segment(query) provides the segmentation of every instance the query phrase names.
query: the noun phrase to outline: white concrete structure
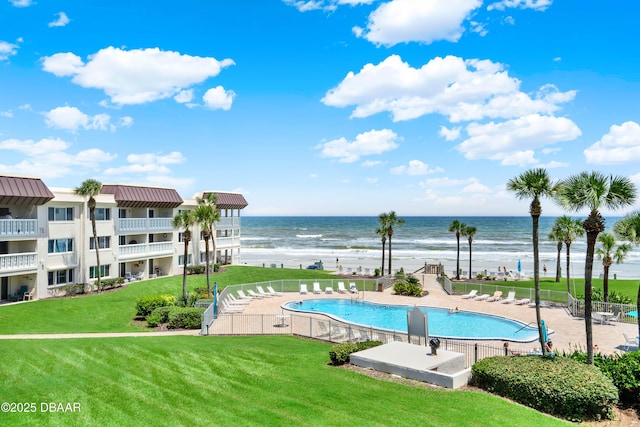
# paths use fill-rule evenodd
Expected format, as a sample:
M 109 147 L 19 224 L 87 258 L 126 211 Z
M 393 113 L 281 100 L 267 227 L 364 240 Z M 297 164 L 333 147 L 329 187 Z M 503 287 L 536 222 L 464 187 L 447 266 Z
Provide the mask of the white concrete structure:
M 76 195 L 74 189 L 62 188 L 49 189 L 39 178 L 8 176 L 0 176 L 0 301 L 21 300 L 25 291 L 35 290 L 34 298 L 46 298 L 57 294 L 69 284 L 93 284 L 97 277 L 96 244 L 99 251 L 101 278 L 132 277 L 143 278 L 182 274 L 184 246 L 181 230 L 175 229 L 172 224 L 173 217 L 182 210 L 196 209 L 198 198 L 213 192 L 218 200 L 216 206 L 221 218 L 215 225 L 215 258 L 219 264 L 240 264 L 240 211 L 248 205 L 242 194 L 237 193 L 210 191 L 198 193 L 191 199 L 182 199 L 174 189 L 144 186 L 105 184 L 96 199 L 96 228 L 99 241 L 95 243 L 86 198 Z M 199 226 L 195 224 L 191 229 L 193 238 L 189 246 L 188 265 L 205 265 L 205 246 Z M 210 245 L 210 263 L 214 260 L 213 245 Z

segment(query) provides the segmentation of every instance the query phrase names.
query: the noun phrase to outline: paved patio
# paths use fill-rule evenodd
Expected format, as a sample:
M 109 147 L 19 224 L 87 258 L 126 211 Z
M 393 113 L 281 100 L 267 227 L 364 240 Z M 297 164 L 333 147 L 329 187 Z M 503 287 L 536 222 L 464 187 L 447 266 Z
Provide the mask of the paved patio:
M 459 296 L 446 294 L 437 282 L 435 275 L 422 275 L 424 287 L 430 293 L 422 298 L 394 295 L 392 289 L 387 289 L 383 292 L 364 292 L 365 301 L 412 306 L 427 306 L 452 308 L 507 317 L 527 323 L 536 321 L 535 310 L 527 305 L 504 304 L 500 302 L 491 302 L 463 299 Z M 557 351 L 565 350 L 569 351 L 576 348 L 586 349 L 585 326 L 584 319 L 572 317 L 565 307 L 541 308 L 542 317 L 548 328 L 554 331 L 550 336 Z M 593 323 L 593 342 L 597 352 L 607 354 L 624 352 L 623 346 L 625 342 L 623 333 L 635 338 L 638 334 L 638 328 L 636 324 L 612 322 L 611 324 L 601 324 Z M 331 294 L 310 294 L 302 295 L 296 292 L 285 293 L 281 296 L 252 300 L 243 313 L 248 314 L 280 314 L 282 304 L 292 301 L 319 298 L 342 298 L 350 296 L 335 292 Z M 518 343 L 510 346 L 520 349 L 532 349 L 541 347 L 538 342 L 524 344 Z M 503 342 L 490 341 L 486 343 L 502 347 Z

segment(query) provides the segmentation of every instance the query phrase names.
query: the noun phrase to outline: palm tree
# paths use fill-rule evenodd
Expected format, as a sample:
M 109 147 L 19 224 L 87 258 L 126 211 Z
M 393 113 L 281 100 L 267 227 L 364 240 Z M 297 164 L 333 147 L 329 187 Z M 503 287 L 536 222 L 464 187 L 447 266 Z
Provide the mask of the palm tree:
M 473 278 L 472 277 L 472 245 L 473 237 L 476 233 L 477 232 L 477 228 L 473 226 L 468 226 L 464 225 L 466 226 L 461 230 L 461 235 L 466 236 L 468 240 L 469 248 L 469 279 Z
M 556 222 L 552 228 L 552 229 L 548 236 L 548 239 L 557 243 L 557 251 L 556 272 L 556 276 L 555 281 L 560 283 L 561 273 L 561 254 L 563 243 L 563 238 L 562 231 Z
M 392 271 L 392 238 L 394 231 L 393 227 L 399 227 L 405 224 L 404 220 L 397 217 L 395 211 L 390 211 L 387 217 L 387 232 L 389 244 L 389 256 L 388 261 L 389 275 Z
M 376 234 L 380 235 L 381 236 L 382 246 L 382 255 L 381 270 L 381 275 L 384 276 L 385 253 L 387 234 L 386 230 L 380 227 L 375 230 Z
M 586 233 L 587 241 L 585 268 L 585 327 L 586 331 L 587 363 L 593 365 L 592 306 L 592 274 L 596 240 L 598 235 L 605 230 L 605 221 L 598 210 L 603 207 L 613 211 L 633 204 L 636 198 L 636 186 L 626 177 L 607 175 L 597 172 L 583 172 L 566 179 L 561 185 L 558 201 L 569 210 L 577 211 L 586 208 L 590 209 L 590 214 L 583 223 L 583 227 Z
M 457 253 L 456 274 L 456 280 L 460 280 L 460 241 L 461 231 L 466 228 L 466 224 L 462 223 L 456 219 L 450 224 L 448 232 L 454 232 L 457 240 Z
M 556 218 L 554 228 L 558 227 L 558 230 L 562 236 L 566 249 L 566 266 L 567 288 L 568 294 L 571 294 L 570 283 L 570 248 L 573 241 L 578 237 L 582 237 L 584 234 L 584 229 L 582 226 L 582 221 L 579 219 L 575 219 L 565 215 L 560 217 Z
M 378 215 L 379 226 L 376 230 L 376 234 L 381 235 L 382 245 L 382 256 L 381 271 L 381 275 L 384 276 L 385 266 L 385 250 L 388 232 L 388 213 L 383 213 Z
M 597 257 L 602 260 L 604 269 L 603 290 L 604 301 L 605 305 L 608 303 L 608 282 L 610 266 L 615 262 L 617 264 L 621 264 L 627 256 L 627 253 L 632 249 L 631 244 L 623 243 L 616 246 L 616 241 L 615 236 L 611 233 L 603 233 L 598 236 L 598 241 L 601 245 L 596 250 Z
M 89 210 L 96 255 L 96 261 L 97 265 L 96 269 L 97 279 L 97 288 L 100 293 L 101 289 L 101 267 L 99 253 L 99 244 L 96 225 L 95 214 L 96 202 L 95 198 L 100 192 L 102 188 L 102 184 L 98 181 L 93 179 L 84 180 L 81 185 L 74 190 L 75 194 L 85 197 L 88 197 L 87 205 Z
M 627 215 L 621 220 L 614 224 L 613 230 L 618 236 L 627 240 L 636 245 L 640 245 L 640 210 Z M 639 283 L 636 307 L 637 312 L 640 313 L 640 285 Z M 640 317 L 638 317 L 638 334 L 640 337 Z
M 220 219 L 220 214 L 216 207 L 217 199 L 215 194 L 211 193 L 207 193 L 203 198 L 196 198 L 198 205 L 194 212 L 196 222 L 200 225 L 205 243 L 205 256 L 206 270 L 207 292 L 208 297 L 211 297 L 210 274 L 209 239 L 211 239 L 213 243 L 214 261 L 214 265 L 216 261 L 215 257 L 216 253 L 214 234 L 214 223 Z
M 544 334 L 541 320 L 540 305 L 539 258 L 539 239 L 538 234 L 539 222 L 539 218 L 542 212 L 540 197 L 553 197 L 556 185 L 551 180 L 546 169 L 540 168 L 535 168 L 527 171 L 515 178 L 510 179 L 507 184 L 507 189 L 515 193 L 518 199 L 532 198 L 530 206 L 530 214 L 532 218 L 532 233 L 534 266 L 534 285 L 536 316 L 538 327 L 540 341 L 543 355 L 548 354 L 544 340 Z
M 183 228 L 184 229 L 183 236 L 184 247 L 183 264 L 183 284 L 182 295 L 186 300 L 187 294 L 187 275 L 188 253 L 188 246 L 191 239 L 191 234 L 190 227 L 194 225 L 197 221 L 194 212 L 186 210 L 180 212 L 173 218 L 172 223 L 173 227 L 178 229 Z

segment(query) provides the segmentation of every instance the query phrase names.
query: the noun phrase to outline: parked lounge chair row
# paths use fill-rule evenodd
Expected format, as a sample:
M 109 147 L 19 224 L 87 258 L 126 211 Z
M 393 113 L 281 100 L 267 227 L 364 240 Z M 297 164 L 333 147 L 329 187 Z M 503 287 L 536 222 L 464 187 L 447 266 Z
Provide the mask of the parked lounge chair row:
M 338 282 L 337 287 L 338 287 L 337 292 L 342 294 L 350 292 L 351 293 L 357 293 L 358 291 L 355 282 L 349 282 L 349 290 L 346 289 L 344 282 Z M 319 282 L 313 282 L 313 294 L 320 294 L 323 292 Z M 309 293 L 307 284 L 300 284 L 300 294 L 305 294 Z M 332 286 L 326 286 L 324 292 L 327 294 L 331 294 L 334 290 Z
M 530 303 L 530 298 L 515 299 L 515 291 L 510 291 L 507 297 L 503 299 L 502 296 L 502 291 L 497 291 L 492 295 L 488 294 L 484 294 L 478 295 L 478 290 L 474 289 L 468 293 L 461 296 L 461 298 L 466 299 L 474 299 L 474 300 L 491 302 L 500 301 L 505 304 L 512 303 L 518 305 L 522 305 Z

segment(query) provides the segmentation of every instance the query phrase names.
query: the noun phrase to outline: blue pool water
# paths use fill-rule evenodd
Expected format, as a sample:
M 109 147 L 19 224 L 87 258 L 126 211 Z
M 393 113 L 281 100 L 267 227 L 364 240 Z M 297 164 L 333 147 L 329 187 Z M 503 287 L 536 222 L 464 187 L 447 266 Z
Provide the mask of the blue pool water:
M 490 340 L 503 340 L 519 342 L 532 342 L 538 339 L 538 329 L 518 321 L 497 316 L 461 311 L 450 313 L 449 309 L 429 307 L 420 307 L 420 310 L 428 314 L 429 336 L 463 339 Z M 354 324 L 407 332 L 407 312 L 414 307 L 381 304 L 365 302 L 353 302 L 347 299 L 305 299 L 301 305 L 297 302 L 290 302 L 285 305 L 286 308 L 297 311 L 323 313 Z

